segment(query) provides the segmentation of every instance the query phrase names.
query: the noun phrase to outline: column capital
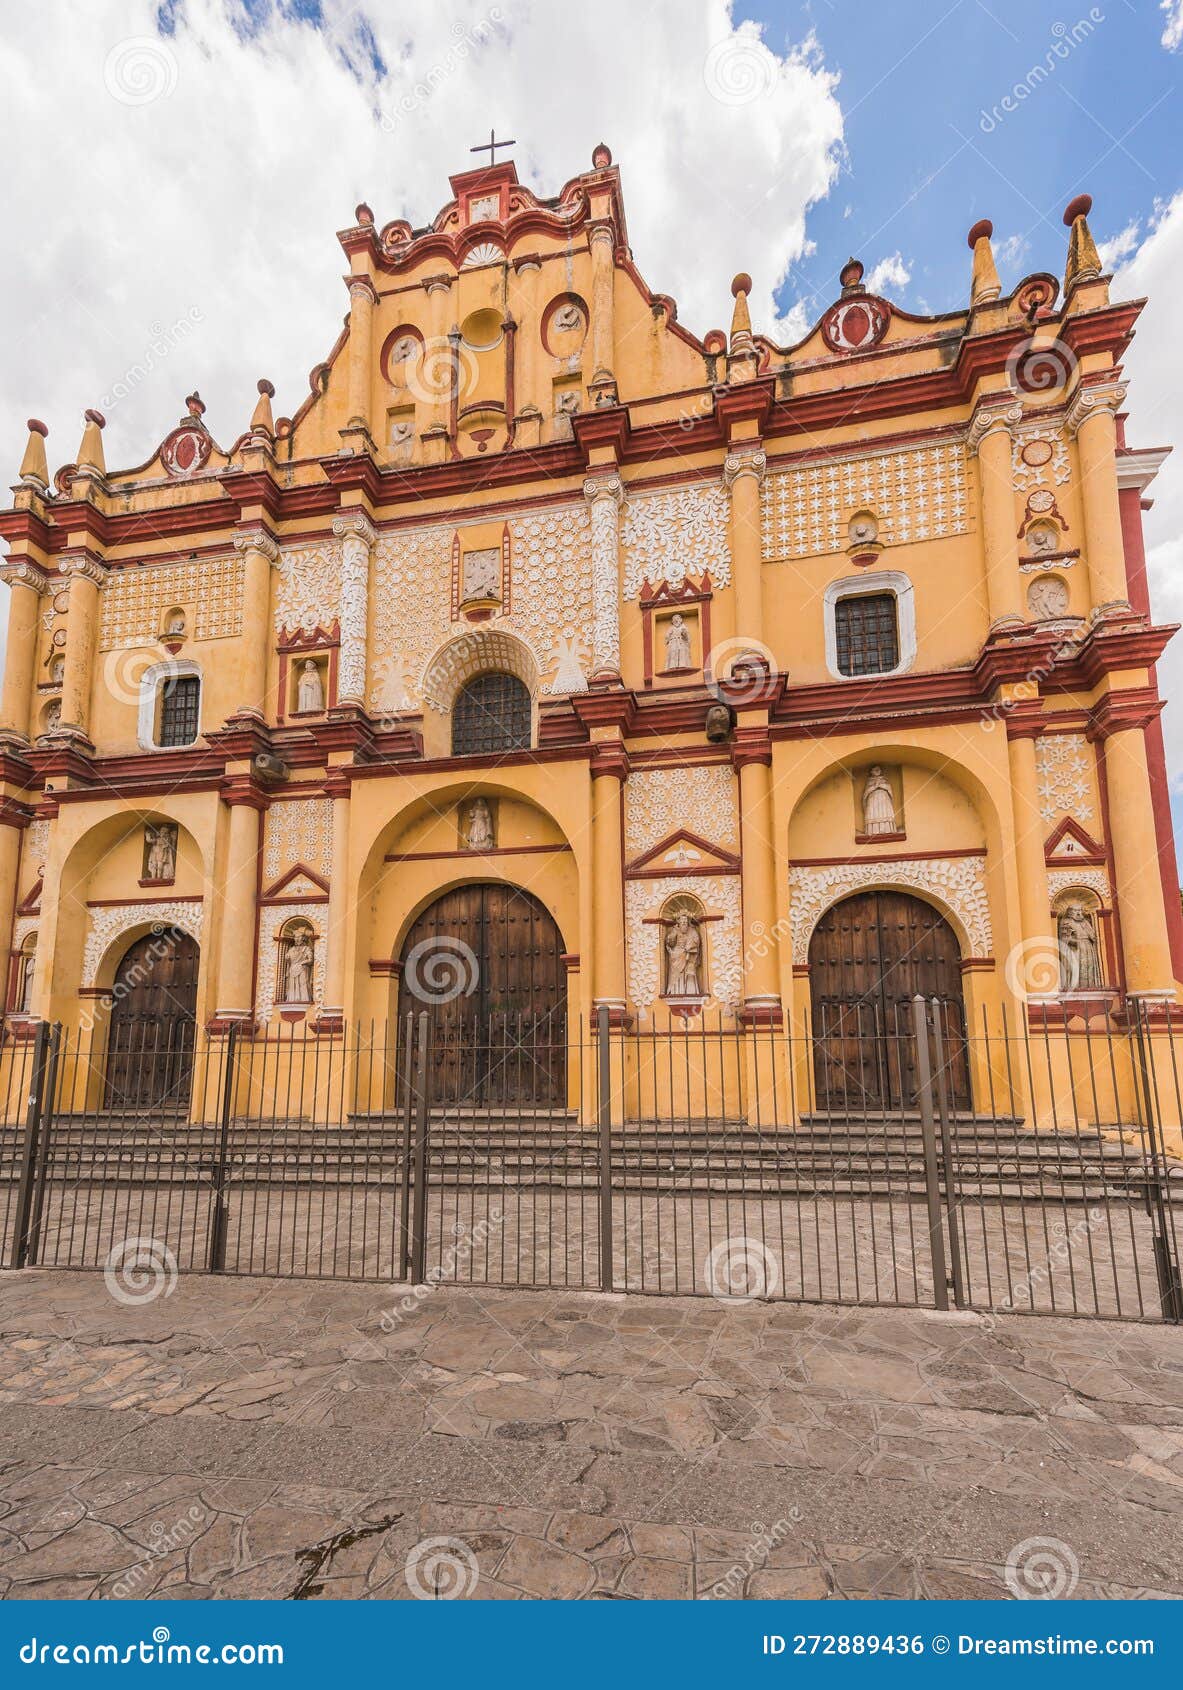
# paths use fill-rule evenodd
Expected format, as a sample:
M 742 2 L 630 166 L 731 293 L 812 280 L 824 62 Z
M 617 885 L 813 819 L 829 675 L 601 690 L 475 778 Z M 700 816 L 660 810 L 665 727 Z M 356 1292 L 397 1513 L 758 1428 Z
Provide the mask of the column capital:
M 379 301 L 376 287 L 370 277 L 365 275 L 356 275 L 349 278 L 348 286 L 351 302 L 359 297 L 363 297 L 375 304 Z
M 991 434 L 1000 430 L 1008 432 L 1021 423 L 1023 416 L 1023 406 L 1008 394 L 990 394 L 982 397 L 976 405 L 968 426 L 965 443 L 968 456 L 977 456 L 983 441 Z
M 771 766 L 772 758 L 772 743 L 767 728 L 756 726 L 738 726 L 733 731 L 731 750 L 732 765 L 737 772 L 752 764 Z
M 68 578 L 79 577 L 89 581 L 99 588 L 103 586 L 109 577 L 108 567 L 101 561 L 88 553 L 77 553 L 59 557 L 56 561 L 56 566 L 59 573 Z
M 614 251 L 616 242 L 616 232 L 610 221 L 604 220 L 599 220 L 589 224 L 588 229 L 589 245 L 594 246 L 608 241 Z
M 1065 414 L 1065 427 L 1070 435 L 1076 435 L 1085 422 L 1094 416 L 1114 413 L 1122 407 L 1128 390 L 1126 385 L 1116 379 L 1079 388 L 1070 403 Z
M 623 783 L 627 779 L 630 772 L 630 762 L 625 745 L 615 741 L 596 743 L 592 749 L 590 764 L 591 775 L 593 779 L 609 776 L 614 777 Z
M 752 476 L 758 483 L 762 483 L 766 471 L 767 461 L 766 454 L 761 446 L 734 448 L 728 451 L 723 468 L 723 480 L 728 489 L 732 489 L 736 482 L 746 476 Z
M 371 549 L 376 539 L 376 530 L 367 513 L 359 508 L 350 508 L 340 512 L 332 518 L 332 529 L 334 536 L 341 539 L 354 538 L 361 540 Z
M 43 595 L 48 589 L 48 578 L 44 571 L 27 559 L 10 559 L 0 561 L 0 578 L 11 586 L 17 584 L 29 586 L 39 595 Z
M 255 524 L 236 531 L 233 537 L 233 544 L 236 551 L 243 554 L 252 551 L 260 553 L 273 565 L 277 565 L 280 558 L 280 549 L 274 536 L 260 524 Z
M 610 500 L 618 507 L 622 504 L 625 496 L 625 489 L 622 479 L 616 471 L 607 471 L 602 473 L 586 477 L 583 484 L 583 496 L 593 505 L 602 500 Z

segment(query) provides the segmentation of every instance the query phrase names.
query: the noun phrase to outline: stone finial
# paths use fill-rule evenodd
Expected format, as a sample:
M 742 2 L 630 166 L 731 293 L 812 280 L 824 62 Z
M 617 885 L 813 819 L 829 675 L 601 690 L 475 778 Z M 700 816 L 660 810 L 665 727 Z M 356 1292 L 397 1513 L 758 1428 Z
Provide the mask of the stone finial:
M 739 273 L 732 279 L 731 290 L 735 301 L 732 317 L 730 335 L 730 345 L 733 352 L 738 349 L 750 347 L 752 338 L 748 298 L 752 285 L 751 277 L 745 273 Z
M 360 202 L 355 209 L 355 218 L 358 226 L 372 226 L 375 220 L 374 214 L 370 206 L 365 202 Z
M 851 256 L 840 272 L 840 281 L 843 297 L 865 291 L 862 280 L 864 272 L 864 267 L 860 261 Z
M 44 422 L 31 417 L 27 424 L 29 435 L 19 471 L 19 478 L 22 483 L 38 487 L 43 490 L 48 487 L 49 476 L 45 444 L 48 431 Z
M 598 169 L 606 169 L 612 165 L 612 154 L 608 146 L 600 141 L 593 150 L 592 160 L 593 168 Z
M 265 378 L 258 381 L 257 388 L 259 397 L 253 412 L 250 425 L 250 432 L 264 434 L 271 438 L 276 434 L 271 404 L 271 400 L 275 393 L 274 385 Z
M 105 418 L 97 409 L 87 409 L 84 414 L 84 429 L 77 459 L 77 469 L 81 471 L 88 469 L 95 471 L 100 475 L 105 474 L 105 459 L 102 441 L 102 431 L 105 427 Z
M 973 225 L 968 233 L 967 242 L 973 254 L 970 303 L 972 308 L 997 300 L 1001 294 L 1001 284 L 995 262 L 991 244 L 993 225 L 989 219 L 981 219 Z
M 186 397 L 185 404 L 188 415 L 196 420 L 200 420 L 204 414 L 206 407 L 198 391 L 195 391 Z
M 1068 253 L 1064 281 L 1065 297 L 1077 283 L 1098 278 L 1101 273 L 1101 263 L 1087 220 L 1088 214 L 1092 207 L 1092 198 L 1087 194 L 1081 194 L 1071 200 L 1065 210 L 1063 220 L 1070 232 Z

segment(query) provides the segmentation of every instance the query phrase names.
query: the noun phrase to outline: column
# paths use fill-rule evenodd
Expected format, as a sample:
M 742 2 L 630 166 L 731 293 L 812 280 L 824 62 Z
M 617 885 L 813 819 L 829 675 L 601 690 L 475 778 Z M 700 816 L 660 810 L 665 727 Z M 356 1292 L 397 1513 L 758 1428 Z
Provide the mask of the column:
M 239 790 L 223 790 L 222 799 L 230 808 L 228 846 L 219 890 L 222 898 L 221 931 L 215 1017 L 216 1021 L 254 1021 L 254 964 L 257 926 L 256 903 L 261 814 L 266 802 L 242 783 Z
M 429 307 L 429 338 L 423 348 L 418 368 L 410 384 L 416 398 L 425 408 L 426 416 L 420 425 L 422 431 L 437 431 L 447 434 L 452 382 L 452 352 L 448 341 L 449 313 L 452 279 L 449 275 L 430 277 L 425 282 Z
M 764 730 L 737 728 L 732 758 L 738 773 L 741 826 L 741 888 L 743 919 L 744 988 L 743 1015 L 748 1022 L 779 1022 L 781 1014 L 776 946 L 772 937 L 777 920 L 775 843 L 771 795 L 771 745 Z
M 39 602 L 47 587 L 46 575 L 31 563 L 14 561 L 0 567 L 0 578 L 8 583 L 10 591 L 3 685 L 0 701 L 0 729 L 29 738 L 32 693 L 35 680 Z
M 266 716 L 266 688 L 268 657 L 271 640 L 271 570 L 279 561 L 279 549 L 273 536 L 260 525 L 235 534 L 234 546 L 243 555 L 244 569 L 242 621 L 242 696 L 237 713 L 249 712 Z
M 628 770 L 627 754 L 619 741 L 596 745 L 592 756 L 593 956 L 592 982 L 595 1006 L 606 1005 L 614 1019 L 623 1019 L 627 1006 L 623 862 L 623 786 Z
M 1067 427 L 1076 437 L 1085 546 L 1094 609 L 1104 612 L 1128 613 L 1130 609 L 1117 481 L 1115 410 L 1121 406 L 1126 389 L 1113 382 L 1105 387 L 1080 389 L 1068 410 Z
M 592 658 L 592 680 L 619 680 L 621 671 L 620 650 L 620 512 L 624 497 L 624 487 L 619 475 L 612 471 L 587 478 L 584 483 L 584 494 L 590 506 L 593 609 Z
M 368 277 L 355 277 L 350 280 L 349 383 L 348 427 L 360 426 L 372 434 L 370 410 L 373 369 L 373 310 L 376 292 Z
M 766 467 L 766 455 L 758 443 L 732 447 L 724 462 L 723 479 L 730 492 L 729 537 L 735 610 L 736 656 L 741 654 L 745 643 L 749 643 L 757 656 L 766 656 L 762 595 L 762 536 L 760 490 Z
M 337 703 L 364 707 L 367 667 L 368 609 L 370 554 L 376 535 L 369 517 L 360 508 L 342 511 L 333 521 L 333 534 L 342 541 L 338 613 L 340 636 Z
M 550 401 L 543 408 L 538 391 L 541 344 L 538 293 L 541 264 L 534 256 L 514 260 L 513 314 L 522 331 L 515 339 L 514 396 L 516 413 L 519 418 L 527 408 L 550 411 Z
M 1056 966 L 1057 947 L 1051 921 L 1044 842 L 1047 826 L 1041 814 L 1036 757 L 1037 727 L 1015 723 L 1013 731 L 1008 724 L 1008 755 L 1014 834 L 1014 846 L 1020 932 L 1018 937 L 1023 945 L 1033 947 L 1020 953 L 1030 961 L 1020 972 L 1024 986 L 1029 982 L 1044 996 L 1056 991 L 1051 979 Z
M 343 1025 L 346 988 L 346 953 L 350 902 L 349 853 L 350 789 L 348 777 L 339 771 L 330 771 L 325 788 L 332 801 L 332 860 L 326 921 L 325 998 L 319 1025 L 328 1031 Z
M 1174 997 L 1172 968 L 1157 855 L 1148 842 L 1153 840 L 1153 814 L 1144 729 L 1140 724 L 1111 733 L 1104 741 L 1104 765 L 1108 791 L 1108 810 L 1127 987 L 1131 995 Z
M 609 223 L 593 224 L 589 235 L 592 273 L 591 324 L 591 353 L 592 381 L 614 373 L 614 261 L 615 233 Z
M 14 912 L 19 890 L 17 880 L 22 838 L 25 820 L 17 817 L 16 808 L 9 800 L 0 801 L 0 1018 L 6 1007 L 7 999 L 3 995 L 11 978 L 11 954 L 14 923 Z
M 86 739 L 89 735 L 94 653 L 98 629 L 100 589 L 106 578 L 106 567 L 90 556 L 74 556 L 60 560 L 59 569 L 69 580 L 67 632 L 60 726 L 65 730 L 74 730 Z
M 967 439 L 967 452 L 978 457 L 988 612 L 991 632 L 1023 624 L 1012 459 L 1012 440 L 1010 429 L 1022 419 L 1022 408 L 1016 403 L 980 403 L 973 414 Z

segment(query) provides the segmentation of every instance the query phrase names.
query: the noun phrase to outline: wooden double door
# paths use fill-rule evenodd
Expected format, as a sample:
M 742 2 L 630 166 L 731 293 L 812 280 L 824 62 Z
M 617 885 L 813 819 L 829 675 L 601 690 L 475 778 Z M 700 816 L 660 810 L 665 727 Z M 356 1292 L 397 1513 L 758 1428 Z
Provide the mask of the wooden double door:
M 812 935 L 809 956 L 817 1108 L 833 1113 L 912 1109 L 917 1099 L 916 1057 L 912 1000 L 917 993 L 940 1004 L 947 1090 L 953 1108 L 970 1108 L 960 950 L 953 930 L 938 911 L 918 897 L 895 891 L 870 891 L 844 899 L 823 914 Z
M 407 1015 L 426 1011 L 430 1020 L 431 1048 L 430 1095 L 433 1102 L 482 1105 L 564 1105 L 566 1101 L 566 976 L 563 941 L 555 922 L 535 896 L 502 882 L 464 884 L 444 894 L 421 913 L 405 939 L 400 958 L 399 1018 L 404 1029 Z
M 200 950 L 195 939 L 175 928 L 134 941 L 118 964 L 113 987 L 104 1082 L 104 1107 L 112 1110 L 157 1108 L 164 1112 L 183 1111 L 188 1107 L 193 1063 Z

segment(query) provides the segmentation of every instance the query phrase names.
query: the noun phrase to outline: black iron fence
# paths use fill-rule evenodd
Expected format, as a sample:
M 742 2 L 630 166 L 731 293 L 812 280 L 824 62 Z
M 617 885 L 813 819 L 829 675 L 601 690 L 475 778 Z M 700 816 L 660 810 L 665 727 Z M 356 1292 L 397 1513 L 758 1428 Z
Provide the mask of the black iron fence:
M 5 1267 L 103 1268 L 117 1296 L 145 1297 L 179 1270 L 404 1282 L 407 1306 L 436 1282 L 1045 1312 L 1138 1319 L 1183 1320 L 1178 1238 L 1183 1207 L 1183 1057 L 1174 1012 L 1088 1022 L 953 1023 L 944 1004 L 917 999 L 891 1020 L 856 1004 L 818 1029 L 708 1023 L 702 1016 L 625 1027 L 505 1016 L 457 1052 L 426 1015 L 324 1038 L 290 1027 L 280 1037 L 121 1025 L 119 1034 L 39 1024 L 30 1038 L 8 1028 L 0 1040 L 0 1259 Z

